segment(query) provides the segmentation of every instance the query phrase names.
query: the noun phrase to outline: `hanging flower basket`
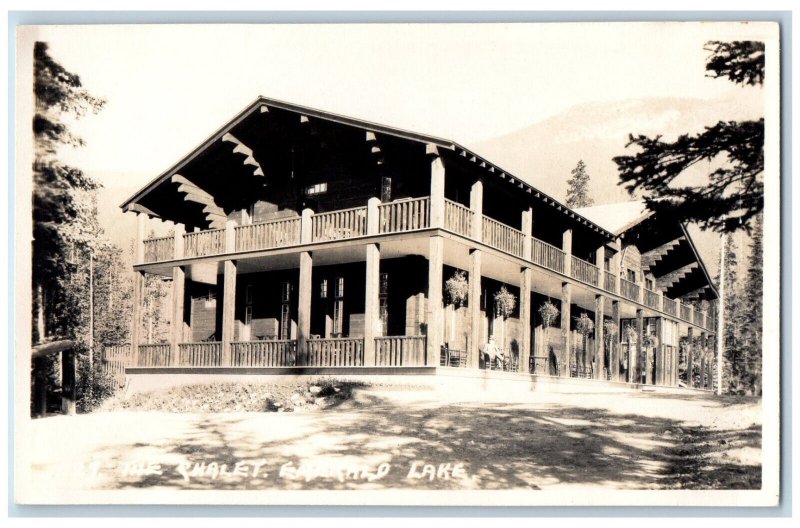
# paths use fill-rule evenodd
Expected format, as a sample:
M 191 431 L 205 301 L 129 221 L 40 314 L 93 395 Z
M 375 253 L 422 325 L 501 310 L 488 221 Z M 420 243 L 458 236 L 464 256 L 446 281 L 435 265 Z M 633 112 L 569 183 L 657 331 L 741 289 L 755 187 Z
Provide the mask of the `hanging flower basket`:
M 494 294 L 494 300 L 497 313 L 505 318 L 506 318 L 512 314 L 516 306 L 516 297 L 503 286 L 502 286 L 498 292 Z
M 539 310 L 539 314 L 542 321 L 543 327 L 546 329 L 554 325 L 555 321 L 559 315 L 559 311 L 554 304 L 549 301 L 546 301 L 540 305 Z
M 656 337 L 648 334 L 648 335 L 644 336 L 643 341 L 643 346 L 646 348 L 651 348 L 657 346 L 658 341 Z
M 638 335 L 636 329 L 631 325 L 627 325 L 624 329 L 625 336 L 627 341 L 630 345 L 637 343 L 638 339 Z
M 585 336 L 591 334 L 594 330 L 595 326 L 593 321 L 585 313 L 581 313 L 580 317 L 575 318 L 576 322 L 576 330 L 581 334 Z
M 464 271 L 456 271 L 445 283 L 445 289 L 450 303 L 460 308 L 467 301 L 469 284 Z

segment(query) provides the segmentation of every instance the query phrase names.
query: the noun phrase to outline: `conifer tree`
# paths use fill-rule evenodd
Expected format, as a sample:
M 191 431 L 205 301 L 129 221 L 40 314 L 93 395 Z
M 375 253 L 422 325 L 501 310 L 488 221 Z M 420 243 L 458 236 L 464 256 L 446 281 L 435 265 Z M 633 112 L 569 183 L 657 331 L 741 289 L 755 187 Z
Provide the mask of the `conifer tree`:
M 588 186 L 590 177 L 586 170 L 586 164 L 580 159 L 576 166 L 571 172 L 572 178 L 567 181 L 568 185 L 566 201 L 566 205 L 571 208 L 590 207 L 594 202 L 592 198 L 590 198 Z

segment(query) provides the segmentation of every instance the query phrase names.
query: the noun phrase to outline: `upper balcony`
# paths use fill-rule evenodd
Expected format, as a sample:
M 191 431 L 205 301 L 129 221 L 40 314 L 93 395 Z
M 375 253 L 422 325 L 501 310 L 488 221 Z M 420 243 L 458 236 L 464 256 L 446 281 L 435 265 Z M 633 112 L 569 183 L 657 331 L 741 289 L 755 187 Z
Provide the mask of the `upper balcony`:
M 708 330 L 713 330 L 713 317 L 636 283 L 631 282 L 519 230 L 450 200 L 444 199 L 443 218 L 438 226 L 434 224 L 430 196 L 381 203 L 377 200 L 370 200 L 369 205 L 319 213 L 306 209 L 301 216 L 244 225 L 227 224 L 226 228 L 180 233 L 173 236 L 150 238 L 143 241 L 138 265 L 165 263 L 171 261 L 210 257 L 229 258 L 234 254 L 238 258 L 246 257 L 247 253 L 333 242 L 433 229 L 441 229 L 558 274 L 615 296 Z

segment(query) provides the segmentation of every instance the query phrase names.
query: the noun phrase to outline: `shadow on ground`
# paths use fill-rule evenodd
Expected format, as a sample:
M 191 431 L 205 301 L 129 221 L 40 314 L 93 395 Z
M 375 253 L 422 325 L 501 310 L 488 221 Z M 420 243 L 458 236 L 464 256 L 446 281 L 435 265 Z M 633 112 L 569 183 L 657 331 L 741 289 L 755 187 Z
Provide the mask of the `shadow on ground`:
M 698 427 L 688 428 L 677 421 L 556 404 L 450 404 L 433 407 L 400 405 L 365 393 L 356 401 L 332 411 L 310 414 L 197 414 L 188 432 L 153 445 L 116 445 L 96 454 L 110 461 L 134 457 L 138 448 L 157 453 L 164 470 L 159 474 L 120 477 L 108 483 L 109 488 L 238 489 L 538 489 L 566 484 L 607 486 L 618 489 L 724 489 L 760 487 L 761 467 L 722 460 L 712 456 L 721 446 L 760 449 L 760 426 L 743 431 L 717 431 Z M 466 478 L 454 478 L 447 468 L 433 478 L 408 478 L 413 464 L 419 477 L 425 465 L 462 464 Z M 317 466 L 317 474 L 300 473 L 293 478 L 281 477 L 279 468 L 286 463 L 295 470 L 310 461 Z M 228 472 L 244 460 L 248 469 L 237 477 L 215 476 L 210 468 L 225 466 Z M 390 465 L 390 470 L 379 479 L 370 479 L 382 462 Z M 197 472 L 188 478 L 176 469 L 175 460 L 186 460 L 185 473 Z M 255 461 L 260 465 L 259 475 L 253 475 Z M 341 473 L 331 467 L 345 468 Z

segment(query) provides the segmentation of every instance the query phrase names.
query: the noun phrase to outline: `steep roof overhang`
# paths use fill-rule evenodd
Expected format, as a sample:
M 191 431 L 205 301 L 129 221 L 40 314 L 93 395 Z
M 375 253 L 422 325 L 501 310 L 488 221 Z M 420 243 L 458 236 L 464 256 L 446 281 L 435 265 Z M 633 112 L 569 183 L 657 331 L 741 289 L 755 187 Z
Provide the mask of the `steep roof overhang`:
M 473 162 L 479 167 L 496 176 L 543 203 L 611 241 L 615 240 L 615 235 L 551 197 L 491 162 L 455 142 L 437 137 L 418 133 L 363 120 L 259 96 L 256 100 L 245 108 L 231 120 L 217 130 L 198 146 L 172 166 L 126 200 L 120 206 L 125 212 L 132 211 L 153 215 L 154 213 L 139 203 L 144 198 L 155 189 L 168 182 L 185 167 L 208 149 L 221 140 L 241 123 L 253 114 L 272 107 L 311 117 L 417 142 L 434 145 L 439 148 L 447 149 Z

